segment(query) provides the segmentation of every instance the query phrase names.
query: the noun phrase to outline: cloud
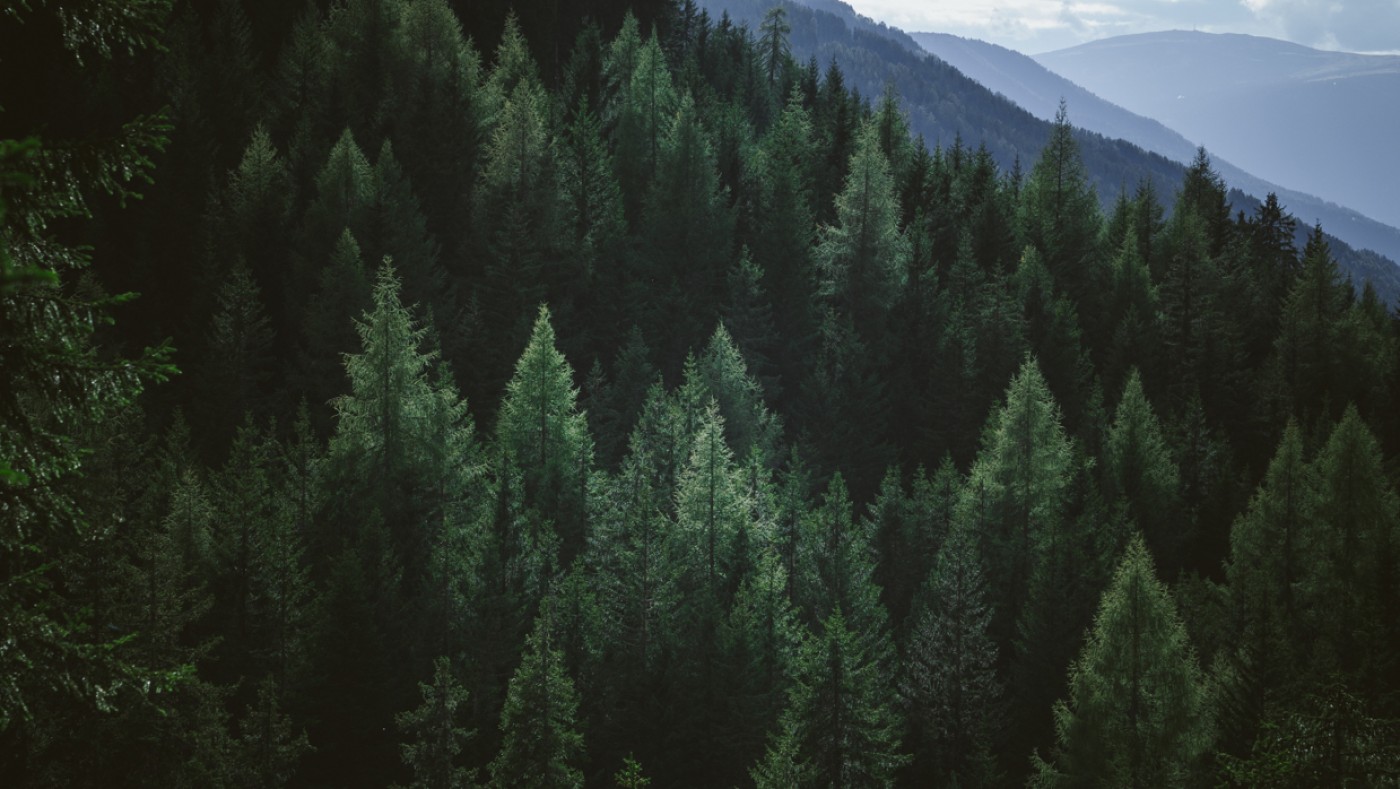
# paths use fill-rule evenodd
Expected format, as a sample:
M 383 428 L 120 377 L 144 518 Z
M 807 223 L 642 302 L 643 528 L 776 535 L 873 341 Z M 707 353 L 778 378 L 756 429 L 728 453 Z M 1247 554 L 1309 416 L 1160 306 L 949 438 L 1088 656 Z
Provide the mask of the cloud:
M 1308 45 L 1355 51 L 1380 51 L 1400 49 L 1400 0 L 1244 0 L 1240 0 L 1259 21 L 1273 28 L 1280 37 Z

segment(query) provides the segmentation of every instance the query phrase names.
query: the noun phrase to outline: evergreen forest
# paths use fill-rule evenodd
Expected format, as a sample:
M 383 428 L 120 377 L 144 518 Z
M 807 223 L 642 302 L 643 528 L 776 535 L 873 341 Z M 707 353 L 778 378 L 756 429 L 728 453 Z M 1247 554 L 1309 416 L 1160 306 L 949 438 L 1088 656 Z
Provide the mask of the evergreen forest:
M 783 5 L 750 26 L 683 0 L 13 0 L 0 10 L 0 787 L 338 787 L 1395 786 L 1400 776 L 1400 318 L 1370 284 L 1342 274 L 1322 227 L 1302 228 L 1275 197 L 1238 209 L 1204 150 L 1169 191 L 1149 179 L 1100 195 L 1064 105 L 1038 155 L 1004 168 L 975 136 L 933 142 L 914 134 L 895 88 L 862 96 L 838 60 L 796 59 Z

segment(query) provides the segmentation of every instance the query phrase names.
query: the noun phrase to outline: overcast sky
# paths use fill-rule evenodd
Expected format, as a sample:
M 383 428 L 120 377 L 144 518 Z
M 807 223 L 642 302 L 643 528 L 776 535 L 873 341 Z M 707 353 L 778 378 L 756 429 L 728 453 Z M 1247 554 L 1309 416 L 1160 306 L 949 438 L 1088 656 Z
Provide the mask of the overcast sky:
M 1113 35 L 1174 29 L 1243 33 L 1279 38 L 1323 49 L 1370 52 L 1400 52 L 1400 0 L 1086 0 L 1078 3 L 1064 0 L 846 0 L 860 13 L 911 32 L 934 31 L 987 40 L 1031 55 Z

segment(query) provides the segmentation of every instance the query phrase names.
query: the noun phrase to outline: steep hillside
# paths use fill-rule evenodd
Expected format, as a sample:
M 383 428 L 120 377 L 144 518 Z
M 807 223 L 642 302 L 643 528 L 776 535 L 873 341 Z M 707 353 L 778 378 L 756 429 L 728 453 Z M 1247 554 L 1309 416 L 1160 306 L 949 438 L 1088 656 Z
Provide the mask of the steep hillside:
M 1400 177 L 1400 151 L 1394 144 L 1395 130 L 1400 127 L 1400 57 L 1326 52 L 1268 38 L 1177 31 L 1111 38 L 1037 56 L 1039 63 L 1130 111 L 1156 119 L 1247 170 L 1357 209 L 1368 216 L 1393 225 L 1400 224 L 1400 206 L 1394 185 Z
M 989 43 L 941 33 L 914 33 L 910 36 L 928 51 L 991 90 L 999 93 L 1043 120 L 1052 120 L 1063 97 L 1076 125 L 1110 137 L 1120 138 L 1184 164 L 1190 162 L 1199 146 L 1155 120 L 1138 115 L 1099 96 L 1048 69 L 1029 56 Z M 1259 199 L 1272 192 L 1305 225 L 1320 223 L 1332 233 L 1355 247 L 1373 250 L 1393 260 L 1400 260 L 1400 229 L 1371 219 L 1356 211 L 1259 177 L 1213 154 L 1214 165 L 1229 185 Z

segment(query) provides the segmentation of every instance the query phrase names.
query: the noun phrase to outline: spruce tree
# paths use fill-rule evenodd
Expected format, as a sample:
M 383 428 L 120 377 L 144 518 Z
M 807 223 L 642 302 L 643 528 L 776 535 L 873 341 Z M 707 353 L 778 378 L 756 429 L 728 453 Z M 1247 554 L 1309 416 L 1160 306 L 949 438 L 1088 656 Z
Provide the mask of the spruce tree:
M 583 737 L 577 726 L 578 697 L 573 682 L 565 671 L 562 653 L 551 643 L 549 613 L 551 602 L 547 601 L 532 633 L 528 638 L 519 667 L 511 678 L 499 726 L 503 736 L 501 750 L 489 768 L 492 781 L 495 785 L 546 788 L 583 786 L 583 777 L 578 765 L 583 755 Z
M 884 339 L 884 314 L 898 297 L 907 277 L 908 242 L 899 228 L 900 212 L 890 164 L 881 149 L 879 128 L 870 122 L 858 132 L 844 188 L 836 199 L 836 224 L 825 227 L 814 257 L 820 280 L 820 295 L 851 320 L 862 338 L 873 343 Z
M 497 427 L 497 440 L 509 463 L 524 473 L 525 504 L 536 509 L 541 517 L 546 518 L 560 537 L 565 564 L 584 546 L 586 521 L 586 487 L 592 464 L 592 441 L 588 432 L 586 416 L 577 409 L 578 392 L 569 363 L 557 349 L 549 309 L 540 307 L 529 342 L 520 357 L 501 404 Z
M 1106 443 L 1104 494 L 1110 501 L 1121 501 L 1130 517 L 1142 531 L 1154 558 L 1169 572 L 1180 564 L 1189 533 L 1183 529 L 1183 513 L 1179 492 L 1179 476 L 1160 423 L 1145 395 L 1138 372 L 1134 369 L 1129 376 L 1116 410 Z
M 878 787 L 890 785 L 908 757 L 900 752 L 900 724 L 881 662 L 866 650 L 859 635 L 849 628 L 840 609 L 832 611 L 820 624 L 819 635 L 810 636 L 797 655 L 789 704 L 769 755 L 759 771 L 763 782 L 794 775 L 798 786 Z
M 414 779 L 410 786 L 414 789 L 458 789 L 472 785 L 468 770 L 456 764 L 462 745 L 473 733 L 460 727 L 458 709 L 467 700 L 467 693 L 458 683 L 453 675 L 450 660 L 441 656 L 433 661 L 433 678 L 431 683 L 419 683 L 423 703 L 415 709 L 399 713 L 396 717 L 398 728 L 409 739 L 400 746 L 403 762 L 413 771 Z
M 904 660 L 903 695 L 912 705 L 921 735 L 919 751 L 927 750 L 937 782 L 973 786 L 995 784 L 997 776 L 990 762 L 1002 717 L 1002 687 L 996 675 L 997 649 L 987 634 L 992 618 L 974 535 L 964 526 L 950 534 L 923 589 Z
M 1199 782 L 1194 770 L 1211 743 L 1211 726 L 1207 712 L 1205 683 L 1169 590 L 1159 581 L 1144 542 L 1138 536 L 1130 544 L 1101 602 L 1089 639 L 1070 673 L 1070 697 L 1055 706 L 1057 746 L 1051 763 L 1038 761 L 1032 786 L 1188 786 Z

